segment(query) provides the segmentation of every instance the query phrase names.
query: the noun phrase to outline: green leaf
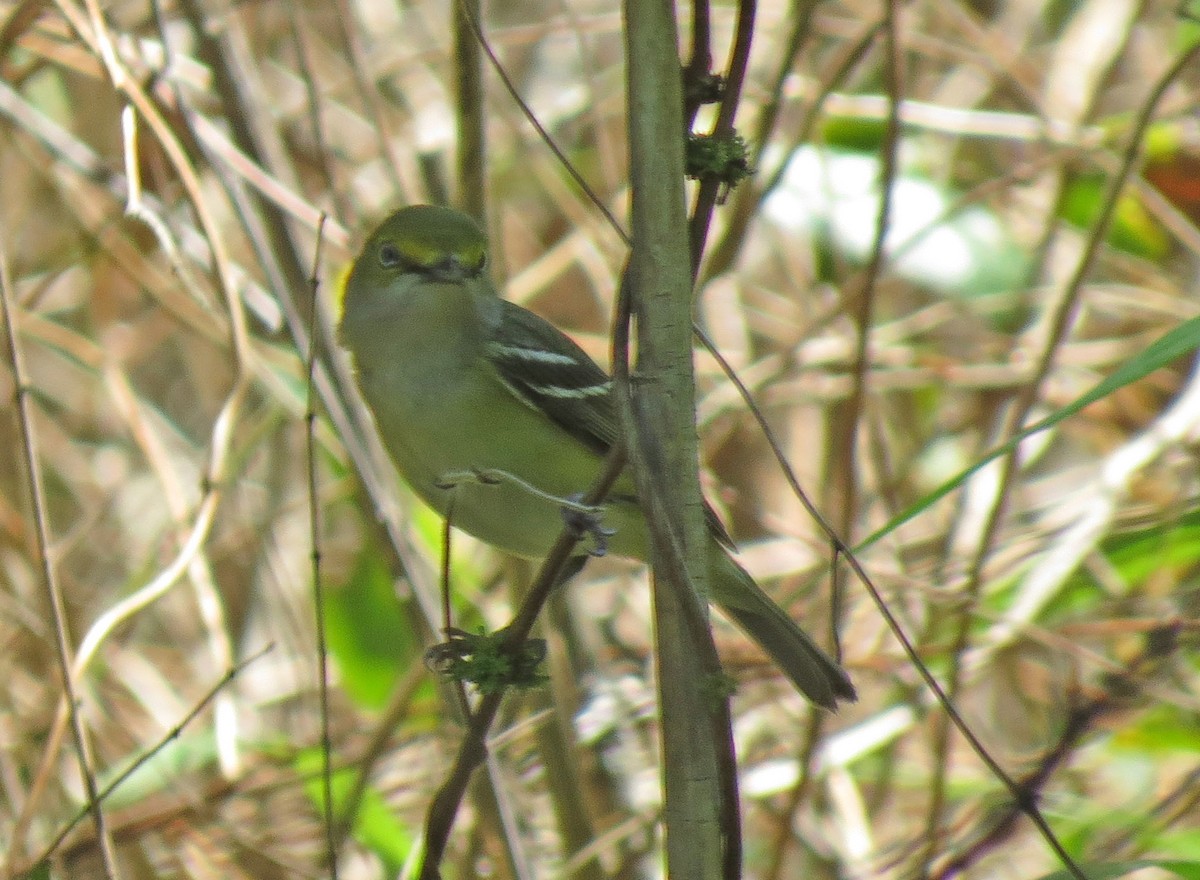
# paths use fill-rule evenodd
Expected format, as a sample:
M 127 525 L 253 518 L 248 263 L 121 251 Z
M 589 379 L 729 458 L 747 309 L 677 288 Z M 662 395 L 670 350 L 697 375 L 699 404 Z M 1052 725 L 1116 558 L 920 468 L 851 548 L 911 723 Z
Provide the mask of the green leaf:
M 420 656 L 421 649 L 406 619 L 381 553 L 368 543 L 361 552 L 350 579 L 342 587 L 327 590 L 324 594 L 327 644 L 337 664 L 344 689 L 359 704 L 375 709 L 383 707 L 403 671 Z
M 1135 871 L 1153 867 L 1172 872 L 1185 880 L 1200 880 L 1200 863 L 1193 862 L 1147 859 L 1134 861 L 1081 866 L 1084 873 L 1090 880 L 1110 880 L 1126 876 Z M 1074 880 L 1075 875 L 1065 869 L 1044 876 L 1038 880 Z
M 1117 533 L 1104 539 L 1100 548 L 1111 574 L 1132 591 L 1144 586 L 1150 578 L 1171 578 L 1180 583 L 1185 582 L 1200 563 L 1200 508 L 1174 516 L 1164 511 L 1161 521 L 1147 528 Z M 1110 597 L 1108 585 L 1099 583 L 1093 570 L 1081 567 L 1064 584 L 1054 597 L 1045 605 L 1045 615 L 1052 618 L 1077 617 L 1096 614 L 1097 603 Z M 1019 583 L 1019 578 L 1013 577 L 1003 584 L 1003 589 L 993 591 L 988 598 L 988 609 L 999 615 L 1008 607 L 1012 598 L 1011 589 Z
M 1176 21 L 1177 27 L 1172 41 L 1177 51 L 1184 51 L 1200 40 L 1200 3 L 1195 0 L 1180 0 L 1176 14 Z
M 1196 736 L 1195 719 L 1190 713 L 1184 714 L 1172 706 L 1159 706 L 1137 719 L 1135 723 L 1121 726 L 1112 737 L 1112 744 L 1119 748 L 1128 749 L 1135 754 L 1152 756 L 1164 760 L 1169 752 L 1189 754 L 1200 753 L 1200 737 Z
M 1127 584 L 1141 584 L 1150 576 L 1174 572 L 1177 576 L 1182 577 L 1200 562 L 1200 510 L 1187 512 L 1173 521 L 1169 519 L 1153 527 L 1117 535 L 1103 545 L 1105 556 L 1114 570 Z
M 1083 395 L 1021 432 L 1011 440 L 981 457 L 976 463 L 942 485 L 896 516 L 861 542 L 855 549 L 861 551 L 916 516 L 959 487 L 970 477 L 992 461 L 1012 451 L 1027 437 L 1056 425 L 1094 402 L 1196 350 L 1200 345 L 1200 318 L 1193 318 L 1165 334 Z
M 1107 234 L 1107 241 L 1115 247 L 1143 258 L 1156 260 L 1161 259 L 1169 253 L 1171 245 L 1168 235 L 1150 215 L 1142 203 L 1132 194 L 1119 196 L 1111 227 Z M 1090 229 L 1099 215 L 1103 200 L 1108 197 L 1108 178 L 1102 174 L 1076 176 L 1067 184 L 1062 203 L 1062 216 L 1069 222 L 1083 229 Z
M 830 147 L 868 153 L 877 153 L 883 145 L 887 130 L 886 120 L 861 116 L 839 116 L 831 113 L 822 121 L 820 133 L 821 140 Z
M 1188 861 L 1175 864 L 1183 864 L 1196 865 L 1195 859 L 1200 858 L 1200 829 L 1183 827 L 1176 829 L 1167 829 L 1154 835 L 1152 843 L 1155 851 L 1175 856 Z
M 18 880 L 51 880 L 51 870 L 49 862 L 41 862 L 28 872 L 24 874 L 18 875 Z
M 1150 260 L 1160 261 L 1169 256 L 1172 248 L 1172 239 L 1139 198 L 1131 194 L 1119 197 L 1108 240 L 1116 247 Z
M 395 817 L 382 795 L 375 787 L 367 786 L 357 807 L 351 833 L 355 840 L 377 856 L 384 864 L 387 876 L 396 876 L 405 865 L 412 851 L 414 838 L 409 829 Z M 321 751 L 317 748 L 306 750 L 298 755 L 294 764 L 296 771 L 305 779 L 304 786 L 306 794 L 323 816 L 325 802 L 322 775 L 323 761 Z M 331 779 L 331 788 L 336 817 L 344 813 L 357 776 L 355 769 L 348 768 L 334 772 Z

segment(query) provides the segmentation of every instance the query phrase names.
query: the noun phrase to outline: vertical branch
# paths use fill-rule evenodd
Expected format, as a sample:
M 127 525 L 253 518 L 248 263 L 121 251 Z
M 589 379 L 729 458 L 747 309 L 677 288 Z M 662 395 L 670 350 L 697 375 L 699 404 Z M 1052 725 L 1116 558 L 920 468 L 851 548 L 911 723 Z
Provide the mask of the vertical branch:
M 712 60 L 711 45 L 711 12 L 708 0 L 695 0 L 692 4 L 692 20 L 690 57 L 683 71 L 685 88 L 684 93 L 684 123 L 690 126 L 700 106 L 696 89 L 698 84 L 709 77 Z
M 712 135 L 718 138 L 731 137 L 735 131 L 734 123 L 748 65 L 758 0 L 740 0 L 736 28 L 725 80 L 724 91 Z M 723 183 L 715 175 L 702 179 L 696 194 L 690 225 L 691 260 L 694 276 L 698 273 L 712 215 Z
M 459 206 L 486 227 L 486 176 L 484 171 L 486 147 L 482 69 L 482 53 L 475 26 L 482 28 L 481 11 L 481 0 L 459 0 L 454 5 L 453 18 L 456 116 L 457 128 L 457 178 Z
M 714 694 L 720 670 L 705 607 L 709 540 L 698 479 L 691 335 L 692 274 L 684 195 L 684 141 L 683 102 L 673 4 L 664 0 L 625 0 L 625 21 L 633 227 L 633 248 L 622 294 L 623 303 L 637 315 L 640 353 L 637 397 L 630 394 L 627 370 L 627 321 L 618 320 L 614 341 L 617 395 L 639 493 L 650 531 L 661 731 L 664 759 L 666 843 L 668 874 L 696 879 L 738 876 L 740 868 L 740 836 L 728 701 Z

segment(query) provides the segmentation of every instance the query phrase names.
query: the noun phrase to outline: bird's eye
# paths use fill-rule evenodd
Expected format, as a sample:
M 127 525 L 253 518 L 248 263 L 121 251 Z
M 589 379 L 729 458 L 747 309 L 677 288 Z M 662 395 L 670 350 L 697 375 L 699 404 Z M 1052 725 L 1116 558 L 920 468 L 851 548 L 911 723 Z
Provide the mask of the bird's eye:
M 378 256 L 380 264 L 385 268 L 394 268 L 400 265 L 402 261 L 402 256 L 400 250 L 393 244 L 389 242 L 385 242 L 379 247 Z

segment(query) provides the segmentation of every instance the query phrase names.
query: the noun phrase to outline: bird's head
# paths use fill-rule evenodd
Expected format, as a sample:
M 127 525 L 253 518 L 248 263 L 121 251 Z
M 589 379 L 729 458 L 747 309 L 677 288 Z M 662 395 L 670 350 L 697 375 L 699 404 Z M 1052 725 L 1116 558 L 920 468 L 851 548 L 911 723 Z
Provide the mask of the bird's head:
M 397 277 L 413 275 L 428 281 L 458 282 L 477 277 L 483 272 L 487 259 L 487 241 L 482 229 L 470 216 L 450 208 L 428 205 L 413 205 L 398 210 L 379 225 L 369 238 L 356 262 L 352 274 L 364 273 L 373 285 L 386 286 Z

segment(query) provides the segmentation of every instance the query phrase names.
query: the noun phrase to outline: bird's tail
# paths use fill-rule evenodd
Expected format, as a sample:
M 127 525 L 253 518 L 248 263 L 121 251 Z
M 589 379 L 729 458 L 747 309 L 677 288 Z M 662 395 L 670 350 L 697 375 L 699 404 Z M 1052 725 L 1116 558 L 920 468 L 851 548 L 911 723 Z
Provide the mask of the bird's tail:
M 714 543 L 712 554 L 715 558 L 710 570 L 712 598 L 743 631 L 759 644 L 802 693 L 815 703 L 829 709 L 836 709 L 838 699 L 853 701 L 857 699 L 856 692 L 846 672 L 805 633 L 789 615 L 764 592 L 745 571 L 721 548 Z

